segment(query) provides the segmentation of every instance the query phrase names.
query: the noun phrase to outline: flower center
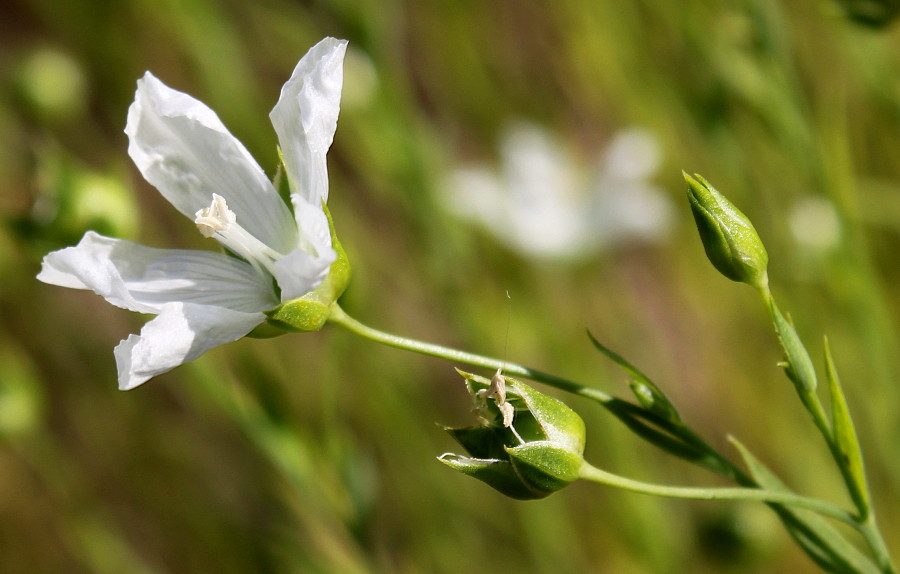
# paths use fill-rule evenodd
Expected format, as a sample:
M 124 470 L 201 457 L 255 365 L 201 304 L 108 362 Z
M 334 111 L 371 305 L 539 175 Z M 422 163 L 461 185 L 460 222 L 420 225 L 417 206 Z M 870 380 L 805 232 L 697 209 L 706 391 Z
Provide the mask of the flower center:
M 196 212 L 194 221 L 199 231 L 204 237 L 216 239 L 225 247 L 246 260 L 261 273 L 265 274 L 274 275 L 274 263 L 284 256 L 262 242 L 237 223 L 237 218 L 235 213 L 229 209 L 225 199 L 217 194 L 213 194 L 210 207 L 201 209 Z

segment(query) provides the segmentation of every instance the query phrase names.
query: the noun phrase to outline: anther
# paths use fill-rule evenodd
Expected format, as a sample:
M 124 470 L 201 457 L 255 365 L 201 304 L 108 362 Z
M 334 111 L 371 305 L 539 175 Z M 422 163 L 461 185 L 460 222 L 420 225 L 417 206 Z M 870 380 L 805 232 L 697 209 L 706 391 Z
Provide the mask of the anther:
M 228 207 L 225 199 L 217 194 L 213 194 L 213 199 L 210 207 L 201 209 L 196 212 L 194 221 L 198 229 L 203 236 L 208 238 L 213 237 L 214 233 L 224 231 L 236 221 L 236 215 Z

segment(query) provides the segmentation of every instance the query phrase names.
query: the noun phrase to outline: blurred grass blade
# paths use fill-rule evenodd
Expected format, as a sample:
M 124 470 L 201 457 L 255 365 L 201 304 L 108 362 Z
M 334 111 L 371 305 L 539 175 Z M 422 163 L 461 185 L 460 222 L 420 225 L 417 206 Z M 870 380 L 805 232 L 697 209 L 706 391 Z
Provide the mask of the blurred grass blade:
M 824 346 L 826 366 L 826 374 L 829 384 L 832 412 L 833 440 L 839 452 L 839 465 L 847 483 L 848 488 L 863 520 L 868 516 L 871 508 L 870 496 L 868 491 L 862 454 L 857 435 L 832 357 L 826 337 Z
M 895 20 L 900 12 L 900 0 L 837 0 L 845 14 L 851 19 L 861 24 L 874 28 L 884 28 Z
M 622 357 L 598 341 L 591 332 L 586 331 L 593 344 L 598 350 L 628 373 L 635 380 L 629 382 L 629 386 L 642 406 L 671 422 L 681 424 L 681 417 L 672 403 L 657 385 L 638 369 Z
M 788 531 L 795 540 L 820 567 L 830 572 L 869 574 L 877 574 L 882 571 L 857 548 L 845 539 L 843 535 L 822 517 L 809 511 L 796 510 L 784 505 L 770 504 L 769 506 L 778 514 Z M 750 473 L 760 488 L 776 491 L 789 491 L 789 489 L 743 445 L 733 437 L 729 438 L 739 451 Z

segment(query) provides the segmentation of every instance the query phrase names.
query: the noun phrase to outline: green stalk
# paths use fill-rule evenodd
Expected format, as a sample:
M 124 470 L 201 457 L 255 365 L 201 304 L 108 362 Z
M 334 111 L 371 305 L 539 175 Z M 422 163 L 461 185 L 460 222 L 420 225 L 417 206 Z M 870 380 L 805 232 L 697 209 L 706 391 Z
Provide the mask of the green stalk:
M 700 488 L 663 486 L 636 481 L 608 473 L 586 463 L 580 477 L 584 479 L 636 492 L 675 498 L 706 500 L 737 500 L 756 501 L 777 505 L 787 505 L 810 510 L 846 523 L 862 533 L 886 574 L 894 572 L 885 544 L 874 522 L 874 515 L 864 520 L 841 508 L 821 500 L 804 497 L 785 491 L 773 491 L 756 488 Z M 328 320 L 362 337 L 395 348 L 492 370 L 503 369 L 505 374 L 529 379 L 596 401 L 616 416 L 622 418 L 618 409 L 640 408 L 604 392 L 560 377 L 511 362 L 391 334 L 368 326 L 347 315 L 338 304 L 334 303 Z M 751 485 L 756 482 L 686 427 L 682 427 L 678 434 L 689 443 L 707 452 L 717 464 L 699 463 L 740 483 Z M 830 426 L 820 403 L 813 392 L 803 403 L 809 405 L 814 420 L 831 447 Z
M 874 514 L 872 513 L 867 516 L 865 520 L 858 525 L 858 529 L 865 539 L 872 551 L 880 568 L 887 574 L 893 574 L 895 571 L 887 546 L 877 526 Z
M 605 404 L 617 401 L 615 397 L 596 389 L 579 384 L 572 381 L 507 361 L 454 349 L 435 344 L 420 341 L 384 332 L 365 325 L 346 314 L 340 306 L 334 303 L 329 320 L 360 336 L 392 347 L 430 356 L 493 370 L 502 369 L 505 374 L 524 378 L 542 383 Z
M 874 510 L 861 502 L 866 498 L 859 488 L 867 490 L 868 484 L 858 485 L 855 480 L 835 435 L 835 431 L 825 412 L 824 408 L 815 388 L 807 388 L 794 382 L 800 399 L 826 443 L 851 497 L 857 507 L 859 518 L 854 525 L 863 536 L 881 568 L 884 572 L 891 573 L 895 571 L 885 542 L 876 524 Z M 764 285 L 756 288 L 769 312 L 774 324 L 778 310 L 773 296 L 768 286 Z M 797 344 L 804 346 L 798 338 Z M 804 347 L 803 352 L 808 354 Z
M 797 507 L 830 517 L 857 528 L 861 525 L 855 515 L 837 506 L 822 500 L 800 496 L 789 492 L 767 490 L 756 488 L 724 487 L 701 488 L 697 487 L 680 487 L 651 484 L 619 476 L 597 468 L 585 462 L 580 475 L 582 479 L 639 493 L 671 498 L 705 500 L 755 501 Z

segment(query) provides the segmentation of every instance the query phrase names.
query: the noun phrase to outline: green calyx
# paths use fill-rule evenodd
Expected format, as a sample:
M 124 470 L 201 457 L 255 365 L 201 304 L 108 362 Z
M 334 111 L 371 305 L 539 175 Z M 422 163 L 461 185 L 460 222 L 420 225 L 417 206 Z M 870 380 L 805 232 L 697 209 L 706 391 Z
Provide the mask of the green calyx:
M 327 207 L 323 203 L 323 208 L 328 219 L 332 245 L 337 254 L 337 259 L 332 264 L 326 279 L 314 290 L 297 299 L 285 302 L 267 313 L 267 321 L 252 331 L 249 336 L 262 338 L 274 336 L 288 332 L 308 332 L 320 330 L 328 320 L 334 304 L 344 292 L 349 282 L 351 274 L 351 267 L 346 253 L 337 237 L 331 215 Z
M 471 455 L 443 454 L 438 460 L 454 469 L 479 479 L 509 497 L 523 500 L 544 498 L 578 479 L 584 462 L 582 457 L 585 441 L 585 427 L 582 418 L 557 399 L 542 394 L 518 380 L 503 377 L 506 387 L 504 400 L 515 409 L 510 426 L 504 426 L 502 411 L 495 400 L 484 398 L 484 394 L 491 386 L 491 382 L 482 377 L 460 372 L 466 379 L 467 387 L 474 400 L 482 424 L 474 427 L 444 429 Z
M 699 175 L 691 176 L 684 172 L 684 177 L 689 186 L 688 195 L 692 212 L 707 256 L 716 269 L 726 277 L 734 281 L 746 283 L 760 290 L 764 290 L 767 285 L 767 274 L 768 254 L 754 227 L 748 218 L 724 196 Z

